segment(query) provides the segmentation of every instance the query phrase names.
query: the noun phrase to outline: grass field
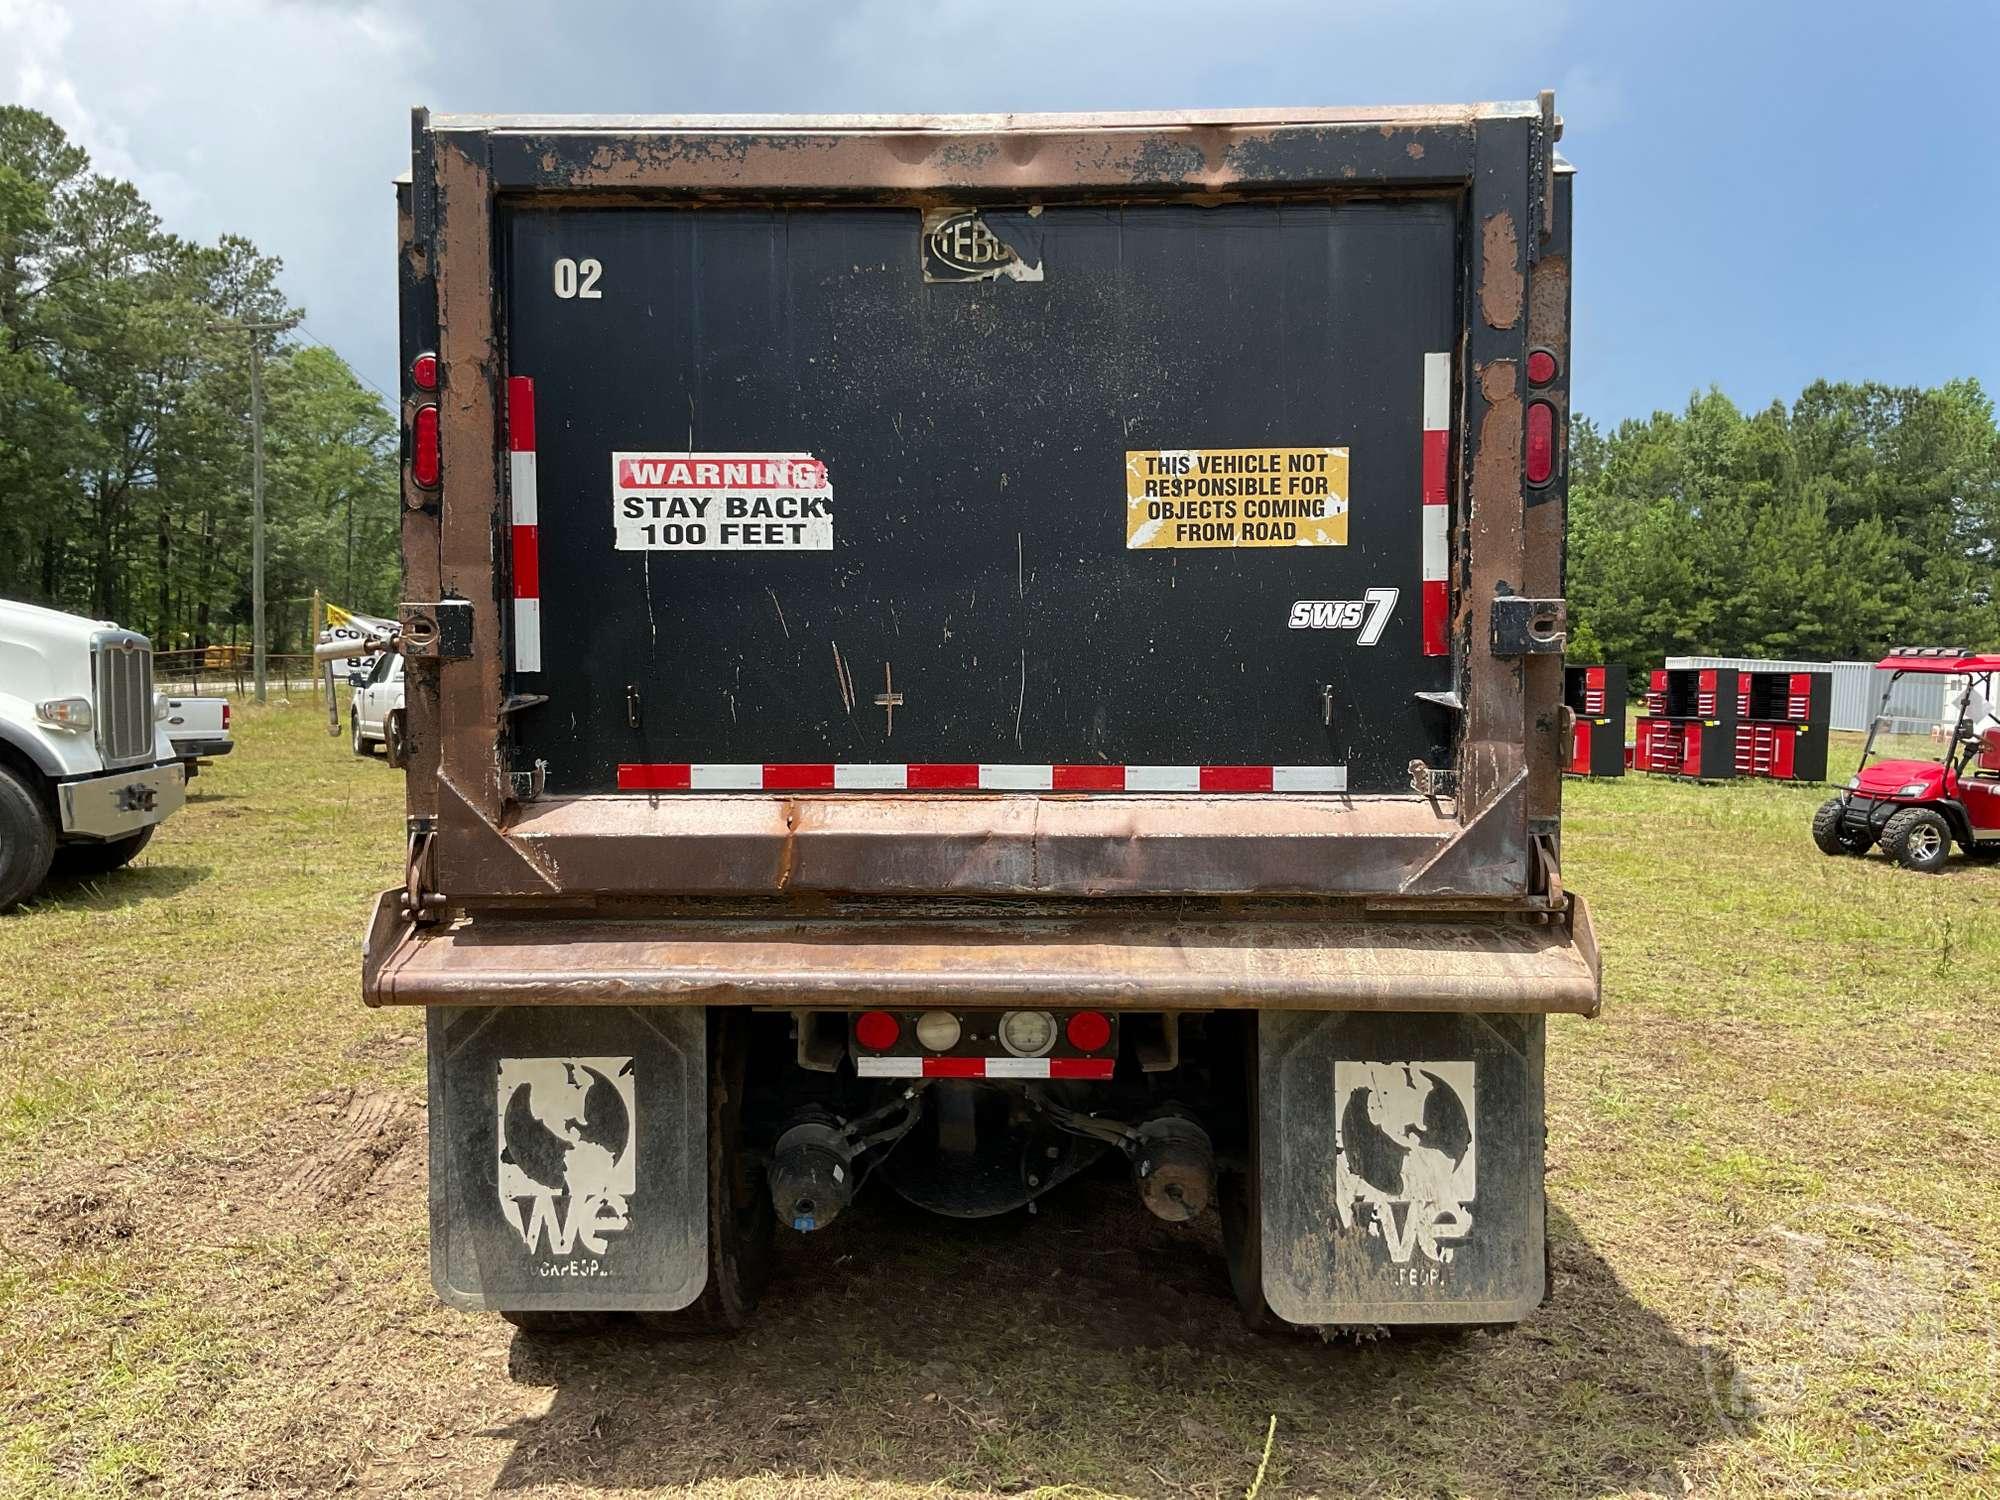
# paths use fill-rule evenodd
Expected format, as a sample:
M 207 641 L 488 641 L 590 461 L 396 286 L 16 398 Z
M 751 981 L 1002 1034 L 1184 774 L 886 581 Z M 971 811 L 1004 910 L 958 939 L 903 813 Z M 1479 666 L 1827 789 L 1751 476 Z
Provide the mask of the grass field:
M 1820 789 L 1753 784 L 1698 788 L 1639 779 L 1571 787 L 1565 877 L 1592 900 L 1606 957 L 1604 1016 L 1551 1022 L 1549 1143 L 1556 1300 L 1517 1331 L 1357 1343 L 1251 1337 L 1234 1320 L 1211 1221 L 1181 1230 L 1150 1221 L 1120 1194 L 1059 1197 L 1035 1221 L 953 1227 L 873 1206 L 808 1239 L 790 1237 L 755 1331 L 734 1341 L 589 1340 L 556 1348 L 433 1304 L 426 1263 L 420 1015 L 366 1010 L 356 1000 L 360 923 L 370 895 L 399 878 L 400 775 L 348 753 L 306 705 L 237 712 L 238 753 L 213 767 L 135 868 L 0 920 L 0 1494 L 521 1492 L 564 1496 L 657 1488 L 703 1496 L 1244 1495 L 1277 1419 L 1261 1495 L 2000 1494 L 2000 1058 L 1993 993 L 2000 968 L 2000 866 L 1956 863 L 1934 878 L 1815 853 L 1806 826 Z

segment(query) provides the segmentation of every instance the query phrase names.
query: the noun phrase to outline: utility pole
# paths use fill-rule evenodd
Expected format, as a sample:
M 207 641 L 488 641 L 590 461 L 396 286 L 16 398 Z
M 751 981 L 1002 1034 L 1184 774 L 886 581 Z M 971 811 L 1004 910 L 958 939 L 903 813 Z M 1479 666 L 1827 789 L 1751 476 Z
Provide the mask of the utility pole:
M 252 581 L 254 697 L 260 706 L 267 701 L 267 634 L 265 604 L 265 531 L 262 366 L 262 334 L 283 333 L 296 325 L 297 317 L 274 321 L 252 322 L 237 320 L 223 320 L 210 324 L 211 332 L 245 332 L 249 337 L 249 359 L 253 448 L 253 577 Z

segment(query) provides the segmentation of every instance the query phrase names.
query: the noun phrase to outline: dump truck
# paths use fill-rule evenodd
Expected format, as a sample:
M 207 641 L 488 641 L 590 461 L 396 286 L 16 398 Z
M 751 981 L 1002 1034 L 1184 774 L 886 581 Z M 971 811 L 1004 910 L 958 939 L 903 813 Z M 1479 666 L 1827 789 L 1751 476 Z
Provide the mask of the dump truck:
M 1547 1292 L 1543 1073 L 1547 1016 L 1597 1012 L 1600 968 L 1585 905 L 1561 880 L 1565 507 L 1571 184 L 1552 95 L 1521 103 L 1415 108 L 1000 116 L 559 117 L 414 114 L 412 171 L 399 187 L 405 604 L 373 645 L 405 658 L 406 878 L 374 906 L 362 963 L 367 1003 L 427 1008 L 432 1274 L 444 1302 L 551 1332 L 631 1316 L 659 1328 L 737 1328 L 750 1318 L 778 1240 L 873 1212 L 886 1195 L 961 1220 L 1030 1212 L 1045 1193 L 1127 1193 L 1194 1235 L 1208 1219 L 1244 1315 L 1260 1327 L 1514 1323 Z
M 0 914 L 34 897 L 52 873 L 65 879 L 104 876 L 129 864 L 147 847 L 158 825 L 184 805 L 186 772 L 170 736 L 168 699 L 154 687 L 154 653 L 149 638 L 114 624 L 23 602 L 0 600 Z

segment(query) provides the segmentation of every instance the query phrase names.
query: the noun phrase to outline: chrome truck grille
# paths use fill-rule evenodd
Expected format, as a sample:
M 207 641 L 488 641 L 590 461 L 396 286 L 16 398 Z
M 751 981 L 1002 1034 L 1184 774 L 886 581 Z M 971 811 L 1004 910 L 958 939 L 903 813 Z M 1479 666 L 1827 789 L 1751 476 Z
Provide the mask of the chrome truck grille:
M 152 760 L 155 743 L 152 652 L 147 637 L 126 631 L 104 631 L 95 636 L 92 644 L 96 744 L 106 765 L 121 765 Z

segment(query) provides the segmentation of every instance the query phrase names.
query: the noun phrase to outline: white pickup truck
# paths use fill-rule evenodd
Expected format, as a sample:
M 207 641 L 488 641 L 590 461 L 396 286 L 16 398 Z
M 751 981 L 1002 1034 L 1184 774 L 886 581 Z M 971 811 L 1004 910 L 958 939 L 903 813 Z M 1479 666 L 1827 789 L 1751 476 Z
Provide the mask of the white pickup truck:
M 170 696 L 167 700 L 167 727 L 174 751 L 184 764 L 189 781 L 197 775 L 200 762 L 233 753 L 234 745 L 230 732 L 232 709 L 227 698 L 211 696 Z
M 0 912 L 34 895 L 53 868 L 72 875 L 104 873 L 128 863 L 148 843 L 156 826 L 183 805 L 186 776 L 169 734 L 167 700 L 153 688 L 153 653 L 148 638 L 117 626 L 31 605 L 0 600 Z
M 405 725 L 405 688 L 402 655 L 393 651 L 368 659 L 364 671 L 354 676 L 350 716 L 351 747 L 356 755 L 367 756 L 376 742 L 382 744 L 387 763 L 394 768 L 404 765 L 406 742 Z

